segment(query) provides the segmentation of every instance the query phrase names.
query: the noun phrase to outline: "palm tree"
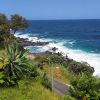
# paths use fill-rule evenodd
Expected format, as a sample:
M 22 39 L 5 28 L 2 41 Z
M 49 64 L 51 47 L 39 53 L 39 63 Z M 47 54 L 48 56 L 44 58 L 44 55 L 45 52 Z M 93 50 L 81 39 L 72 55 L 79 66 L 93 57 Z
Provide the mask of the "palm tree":
M 25 75 L 23 74 L 29 72 L 29 68 L 28 67 L 30 64 L 29 60 L 26 58 L 26 54 L 28 54 L 24 51 L 20 51 L 19 49 L 19 46 L 16 44 L 12 44 L 14 45 L 11 45 L 6 48 L 6 52 L 7 62 L 3 68 L 4 68 L 4 72 L 6 80 L 8 80 L 8 79 L 13 81 L 13 82 L 17 84 L 17 81 Z M 0 60 L 1 62 L 3 59 Z

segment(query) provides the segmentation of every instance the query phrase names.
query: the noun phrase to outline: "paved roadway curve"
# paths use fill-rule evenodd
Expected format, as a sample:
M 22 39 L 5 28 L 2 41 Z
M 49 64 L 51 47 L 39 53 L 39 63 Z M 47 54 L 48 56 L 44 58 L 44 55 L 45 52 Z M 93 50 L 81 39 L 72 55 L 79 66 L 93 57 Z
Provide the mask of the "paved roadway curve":
M 61 95 L 67 95 L 68 93 L 69 85 L 67 85 L 56 80 L 54 80 L 53 83 L 53 90 Z

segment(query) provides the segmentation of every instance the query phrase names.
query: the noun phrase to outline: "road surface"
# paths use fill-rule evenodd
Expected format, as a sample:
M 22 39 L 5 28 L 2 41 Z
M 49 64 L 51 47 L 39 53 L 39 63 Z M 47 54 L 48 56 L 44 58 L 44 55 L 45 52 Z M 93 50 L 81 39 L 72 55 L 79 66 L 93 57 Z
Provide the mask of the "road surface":
M 53 90 L 61 95 L 63 95 L 63 96 L 68 94 L 69 85 L 67 85 L 56 80 L 54 80 L 53 83 Z

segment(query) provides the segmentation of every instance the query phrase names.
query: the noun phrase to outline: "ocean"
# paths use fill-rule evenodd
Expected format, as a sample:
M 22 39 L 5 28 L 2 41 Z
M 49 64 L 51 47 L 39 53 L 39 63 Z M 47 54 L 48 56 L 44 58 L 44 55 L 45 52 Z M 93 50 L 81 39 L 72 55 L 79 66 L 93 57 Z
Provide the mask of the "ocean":
M 90 19 L 92 20 L 33 20 L 29 21 L 29 26 L 26 30 L 22 31 L 16 33 L 15 36 L 24 38 L 28 38 L 31 41 L 46 41 L 50 42 L 50 44 L 45 46 L 37 46 L 33 47 L 31 46 L 26 48 L 28 48 L 30 52 L 43 52 L 49 50 L 53 47 L 57 47 L 58 48 L 57 52 L 62 52 L 65 56 L 67 53 L 68 57 L 80 62 L 86 62 L 93 66 L 95 70 L 94 75 L 100 75 L 100 20 L 94 20 Z

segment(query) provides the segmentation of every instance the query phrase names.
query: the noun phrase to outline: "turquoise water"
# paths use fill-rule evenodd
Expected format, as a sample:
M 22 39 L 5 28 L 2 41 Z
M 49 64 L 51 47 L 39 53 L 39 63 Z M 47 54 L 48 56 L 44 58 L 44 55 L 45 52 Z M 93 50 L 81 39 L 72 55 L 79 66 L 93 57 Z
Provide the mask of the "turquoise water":
M 66 46 L 70 48 L 76 49 L 80 49 L 84 50 L 88 52 L 91 52 L 100 53 L 100 20 L 59 20 L 53 21 L 53 20 L 51 21 L 30 21 L 29 24 L 29 28 L 25 31 L 28 33 L 30 33 L 30 36 L 36 36 L 40 38 L 51 39 L 55 40 L 56 41 L 64 41 L 69 40 L 69 42 L 65 42 L 64 46 Z M 74 44 L 71 44 L 72 43 Z
M 87 62 L 92 66 L 95 68 L 95 75 L 99 73 L 100 73 L 100 20 L 37 20 L 33 21 L 29 21 L 29 27 L 25 30 L 22 32 L 16 34 L 16 36 L 23 37 L 23 38 L 27 38 L 32 41 L 49 41 L 50 43 L 51 44 L 41 47 L 29 47 L 27 48 L 31 51 L 29 52 L 42 52 L 48 50 L 49 50 L 53 47 L 57 47 L 58 49 L 57 53 L 58 52 L 62 52 L 65 56 L 67 54 L 69 57 L 77 61 L 83 61 Z

